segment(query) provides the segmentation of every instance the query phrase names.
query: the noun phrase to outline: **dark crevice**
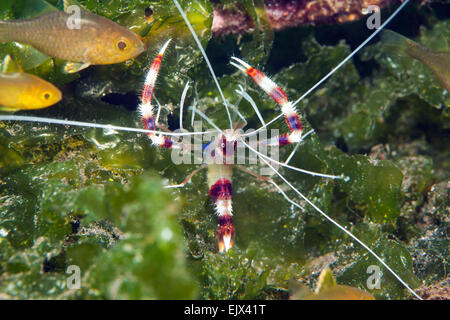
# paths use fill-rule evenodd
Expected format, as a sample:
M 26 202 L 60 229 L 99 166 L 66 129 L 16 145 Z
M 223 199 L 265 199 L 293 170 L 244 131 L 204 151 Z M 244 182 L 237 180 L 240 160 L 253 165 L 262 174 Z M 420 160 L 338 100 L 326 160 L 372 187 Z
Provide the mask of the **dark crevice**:
M 64 251 L 56 256 L 52 257 L 48 259 L 46 258 L 43 263 L 43 271 L 44 273 L 53 272 L 65 272 L 67 266 L 66 259 L 66 255 Z
M 236 68 L 230 65 L 230 57 L 235 56 L 240 57 L 239 49 L 237 43 L 237 36 L 233 35 L 227 35 L 229 36 L 213 38 L 208 42 L 206 49 L 206 53 L 209 60 L 213 62 L 214 66 L 214 71 L 217 77 L 219 77 L 236 72 Z
M 271 74 L 275 74 L 284 68 L 288 67 L 293 64 L 307 61 L 307 57 L 302 53 L 302 36 L 304 32 L 299 28 L 290 28 L 277 32 L 275 31 L 273 44 L 267 62 L 266 71 Z M 291 39 L 291 41 L 286 41 L 286 39 Z
M 125 108 L 126 110 L 131 111 L 136 111 L 139 103 L 139 97 L 133 92 L 128 92 L 124 94 L 118 93 L 111 93 L 107 94 L 101 98 L 101 101 L 114 105 L 120 106 Z

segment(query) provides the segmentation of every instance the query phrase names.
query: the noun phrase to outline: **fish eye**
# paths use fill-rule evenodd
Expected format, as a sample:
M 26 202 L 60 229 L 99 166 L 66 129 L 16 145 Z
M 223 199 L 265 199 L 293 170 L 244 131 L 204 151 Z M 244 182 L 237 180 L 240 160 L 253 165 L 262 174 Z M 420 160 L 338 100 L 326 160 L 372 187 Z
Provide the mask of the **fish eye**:
M 118 50 L 124 50 L 127 46 L 126 42 L 122 40 L 121 40 L 117 43 L 117 47 L 120 49 Z
M 45 100 L 47 100 L 51 98 L 51 93 L 47 92 L 44 92 L 42 96 L 44 99 Z

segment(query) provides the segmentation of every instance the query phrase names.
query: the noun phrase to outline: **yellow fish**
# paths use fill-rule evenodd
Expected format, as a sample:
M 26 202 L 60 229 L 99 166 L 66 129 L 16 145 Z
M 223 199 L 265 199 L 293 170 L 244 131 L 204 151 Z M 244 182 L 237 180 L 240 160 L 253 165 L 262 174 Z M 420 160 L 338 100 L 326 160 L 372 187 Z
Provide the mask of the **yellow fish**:
M 60 90 L 50 83 L 34 75 L 21 72 L 0 72 L 0 110 L 7 111 L 13 111 L 46 108 L 60 101 L 62 97 Z
M 142 53 L 145 48 L 140 38 L 134 33 L 110 20 L 87 11 L 78 6 L 73 6 L 79 9 L 67 12 L 58 10 L 45 13 L 34 18 L 8 21 L 0 21 L 0 42 L 7 42 L 12 41 L 29 44 L 38 50 L 50 56 L 74 63 L 82 63 L 86 66 L 94 64 L 110 64 L 119 63 L 135 57 Z
M 332 270 L 327 266 L 320 273 L 317 286 L 314 292 L 312 292 L 307 288 L 293 281 L 290 282 L 291 292 L 290 300 L 294 300 L 369 300 L 376 300 L 371 294 L 357 288 L 345 285 L 338 285 L 332 274 Z
M 362 290 L 350 286 L 342 285 L 336 285 L 334 286 L 323 290 L 319 293 L 315 293 L 308 295 L 303 298 L 305 300 L 375 300 L 373 296 L 366 292 Z
M 390 30 L 382 30 L 381 40 L 384 45 L 398 53 L 405 54 L 419 61 L 432 71 L 439 83 L 450 93 L 450 52 L 435 52 L 397 33 Z

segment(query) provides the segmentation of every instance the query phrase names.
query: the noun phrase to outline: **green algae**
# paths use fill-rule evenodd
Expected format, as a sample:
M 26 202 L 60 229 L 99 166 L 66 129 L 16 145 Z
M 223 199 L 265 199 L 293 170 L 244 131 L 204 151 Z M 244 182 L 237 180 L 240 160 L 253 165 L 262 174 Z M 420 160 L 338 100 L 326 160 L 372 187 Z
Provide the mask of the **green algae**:
M 214 207 L 207 195 L 205 172 L 199 172 L 185 188 L 169 191 L 161 189 L 162 184 L 176 184 L 184 180 L 196 165 L 173 165 L 169 152 L 151 147 L 146 136 L 106 130 L 5 122 L 0 124 L 0 291 L 6 298 L 157 299 L 251 299 L 286 298 L 289 280 L 295 277 L 311 285 L 319 273 L 311 267 L 311 261 L 331 254 L 336 257 L 329 262 L 339 283 L 361 288 L 382 299 L 402 299 L 410 297 L 407 291 L 382 267 L 381 290 L 367 288 L 368 267 L 379 263 L 284 185 L 286 193 L 305 209 L 299 210 L 291 206 L 277 191 L 242 172 L 234 170 L 233 214 L 237 232 L 236 247 L 225 255 L 216 254 Z M 305 140 L 290 164 L 307 170 L 347 176 L 346 180 L 330 180 L 282 169 L 281 173 L 310 200 L 372 248 L 412 287 L 446 278 L 448 244 L 445 240 L 448 228 L 448 187 L 439 184 L 441 192 L 431 192 L 430 186 L 448 178 L 448 146 L 439 141 L 448 126 L 448 115 L 444 107 L 449 94 L 433 87 L 432 93 L 420 94 L 433 81 L 433 75 L 412 61 L 393 66 L 378 43 L 361 55 L 366 60 L 379 63 L 369 79 L 361 75 L 354 63 L 348 63 L 319 89 L 299 104 L 306 132 L 313 128 L 317 131 Z M 146 37 L 155 37 L 153 45 L 157 48 L 173 30 L 180 30 L 162 63 L 156 94 L 161 102 L 177 105 L 186 80 L 194 84 L 185 104 L 191 105 L 195 96 L 198 108 L 223 129 L 228 126 L 225 109 L 198 51 L 174 7 L 169 4 L 152 2 L 155 22 Z M 145 70 L 158 49 L 151 49 L 133 63 L 89 68 L 80 79 L 68 79 L 72 87 L 61 104 L 48 109 L 26 113 L 41 116 L 140 127 L 137 114 L 101 101 L 101 97 L 109 93 L 139 92 Z M 335 45 L 319 44 L 313 28 L 297 28 L 305 61 L 295 62 L 278 71 L 269 65 L 274 33 L 262 27 L 241 39 L 231 36 L 241 57 L 264 71 L 271 70 L 273 77 L 294 100 L 336 65 L 351 51 L 343 40 Z M 79 1 L 91 10 L 143 32 L 149 27 L 139 13 L 151 3 L 144 1 L 112 1 L 110 7 L 93 1 Z M 219 80 L 225 96 L 232 103 L 238 100 L 235 91 L 241 84 L 255 101 L 266 120 L 275 116 L 274 103 L 243 75 L 225 68 Z M 203 2 L 188 1 L 202 6 L 196 30 L 204 30 L 200 39 L 212 57 L 226 40 L 210 39 L 211 8 Z M 436 50 L 447 23 L 433 20 L 433 29 L 422 29 L 421 43 Z M 70 265 L 80 266 L 82 278 L 80 290 L 69 290 L 65 272 Z M 250 105 L 243 100 L 238 107 L 253 128 L 260 125 Z M 376 145 L 390 145 L 382 156 L 371 151 Z M 280 159 L 285 159 L 293 148 L 280 149 Z M 424 227 L 416 222 L 432 216 L 436 217 Z M 288 129 L 281 119 L 274 126 L 283 131 Z M 420 259 L 423 250 L 429 253 L 429 259 Z M 172 111 L 166 108 L 162 113 L 164 120 Z M 260 164 L 248 168 L 258 173 Z M 439 222 L 439 232 L 432 231 Z

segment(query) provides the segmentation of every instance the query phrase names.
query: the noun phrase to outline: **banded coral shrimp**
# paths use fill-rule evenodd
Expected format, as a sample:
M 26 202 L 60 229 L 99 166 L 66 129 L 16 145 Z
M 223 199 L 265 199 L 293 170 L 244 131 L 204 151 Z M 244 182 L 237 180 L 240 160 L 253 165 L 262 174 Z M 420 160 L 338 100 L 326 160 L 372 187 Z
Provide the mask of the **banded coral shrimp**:
M 281 188 L 279 184 L 275 184 L 275 182 L 271 181 L 270 183 L 274 183 L 273 186 L 274 184 L 275 189 L 281 192 L 281 193 L 284 197 L 284 199 L 294 206 L 298 206 L 299 204 L 291 199 L 286 193 L 285 191 L 286 189 Z M 284 182 L 296 193 L 301 197 L 303 197 L 299 192 L 298 188 L 291 184 L 284 177 L 279 171 L 280 170 L 274 170 L 274 174 L 275 174 Z M 258 155 L 263 163 L 265 163 L 270 168 L 272 166 L 268 161 L 269 159 L 264 157 L 262 154 L 254 152 L 256 150 L 252 150 L 250 145 L 250 150 Z M 302 199 L 307 203 L 305 204 L 309 204 L 313 206 L 313 208 L 322 214 L 324 214 L 322 211 L 307 198 L 306 197 Z M 163 136 L 169 136 L 170 134 L 164 131 L 150 132 L 146 131 L 144 132 L 151 133 L 157 133 L 162 135 Z M 289 120 L 294 128 L 298 128 L 298 126 L 296 120 L 294 119 L 293 121 Z M 239 62 L 244 70 L 244 71 L 248 71 L 249 67 L 248 67 L 240 62 Z M 108 129 L 119 129 L 119 128 L 111 126 L 107 126 Z M 67 124 L 74 124 L 75 126 L 75 123 L 66 122 L 62 122 L 62 123 Z M 197 111 L 197 114 L 201 115 L 200 111 Z M 205 134 L 202 132 L 196 132 L 199 134 Z M 236 220 L 238 220 L 238 216 L 236 213 Z M 315 89 L 313 88 L 312 90 L 305 94 L 305 95 Z M 345 232 L 345 228 L 340 229 Z M 335 71 L 338 69 L 336 68 L 330 75 Z M 283 163 L 278 163 L 279 165 L 283 165 Z M 174 135 L 178 137 L 179 134 Z M 294 169 L 296 167 L 290 166 Z M 290 156 L 289 155 L 288 159 L 292 157 Z M 83 125 L 87 125 L 85 124 L 80 124 Z M 244 92 L 243 90 L 240 92 Z M 294 153 L 291 154 L 294 155 Z M 15 118 L 18 119 L 20 118 Z

